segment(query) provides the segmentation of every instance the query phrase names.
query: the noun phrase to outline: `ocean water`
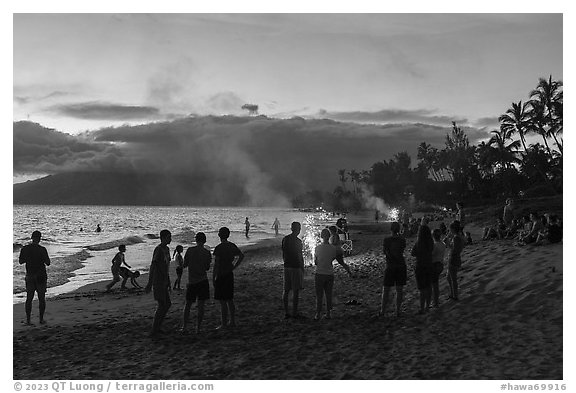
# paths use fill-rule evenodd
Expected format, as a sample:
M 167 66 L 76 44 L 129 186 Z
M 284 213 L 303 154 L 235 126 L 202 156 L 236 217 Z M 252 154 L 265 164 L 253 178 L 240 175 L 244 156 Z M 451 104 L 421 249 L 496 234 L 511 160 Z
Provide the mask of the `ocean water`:
M 319 228 L 330 223 L 333 217 L 321 212 L 303 212 L 296 209 L 276 208 L 221 208 L 114 206 L 46 206 L 14 205 L 13 210 L 13 291 L 15 304 L 25 299 L 24 289 L 25 266 L 17 263 L 21 247 L 30 242 L 30 235 L 35 229 L 42 232 L 42 245 L 47 248 L 52 263 L 48 270 L 48 297 L 68 292 L 87 284 L 111 278 L 110 263 L 120 244 L 127 244 L 126 261 L 135 269 L 146 272 L 150 263 L 152 249 L 159 243 L 158 236 L 161 229 L 169 229 L 172 233 L 171 252 L 180 243 L 186 248 L 194 243 L 194 234 L 201 231 L 207 235 L 207 245 L 212 248 L 219 243 L 217 232 L 220 227 L 227 226 L 231 231 L 230 240 L 241 247 L 276 237 L 271 225 L 276 217 L 280 220 L 280 236 L 290 233 L 290 223 L 295 220 L 304 223 L 301 238 L 313 238 Z M 247 216 L 251 224 L 249 238 L 245 238 L 245 220 Z M 95 229 L 99 223 L 102 229 L 98 234 Z

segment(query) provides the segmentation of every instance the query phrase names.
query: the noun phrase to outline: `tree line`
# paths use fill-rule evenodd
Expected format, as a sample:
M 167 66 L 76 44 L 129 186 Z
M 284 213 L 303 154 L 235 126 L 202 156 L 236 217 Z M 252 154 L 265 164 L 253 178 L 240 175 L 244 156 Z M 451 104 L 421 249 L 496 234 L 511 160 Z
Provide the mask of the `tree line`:
M 476 202 L 501 200 L 510 197 L 524 197 L 562 195 L 563 125 L 563 82 L 547 78 L 540 78 L 536 88 L 530 92 L 527 100 L 515 102 L 499 117 L 499 129 L 490 131 L 490 137 L 476 145 L 471 145 L 464 129 L 453 121 L 451 130 L 447 133 L 444 148 L 437 148 L 425 142 L 420 143 L 417 150 L 417 164 L 412 167 L 412 159 L 406 151 L 395 154 L 393 158 L 374 163 L 369 170 L 338 169 L 339 184 L 332 193 L 312 191 L 295 199 L 297 205 L 323 205 L 331 210 L 344 211 L 359 210 L 364 207 L 367 194 L 381 198 L 389 204 L 402 205 L 415 200 L 422 203 L 447 205 L 457 200 Z M 536 135 L 543 141 L 527 145 L 526 135 Z

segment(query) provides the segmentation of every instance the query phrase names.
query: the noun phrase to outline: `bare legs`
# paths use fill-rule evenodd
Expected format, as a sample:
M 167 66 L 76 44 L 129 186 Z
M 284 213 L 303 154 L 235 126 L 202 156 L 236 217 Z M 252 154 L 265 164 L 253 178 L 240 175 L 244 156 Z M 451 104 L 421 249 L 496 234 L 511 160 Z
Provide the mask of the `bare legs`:
M 457 273 L 458 269 L 453 267 L 449 266 L 447 275 L 447 279 L 450 289 L 450 298 L 456 300 L 458 300 L 458 290 Z
M 384 316 L 385 314 L 387 305 L 389 301 L 390 295 L 390 291 L 392 287 L 387 287 L 383 287 L 380 315 Z M 399 316 L 401 312 L 401 308 L 403 301 L 403 286 L 398 285 L 400 286 L 396 286 L 396 316 Z
M 299 291 L 294 289 L 292 298 L 293 304 L 293 316 L 296 316 L 298 311 L 299 297 Z M 283 296 L 282 296 L 285 313 L 285 315 L 289 315 L 288 308 L 289 310 L 289 296 L 290 290 L 289 289 L 283 291 Z
M 153 335 L 161 332 L 160 328 L 163 321 L 171 305 L 171 301 L 168 292 L 163 299 L 157 299 L 157 303 L 158 303 L 154 317 L 152 330 L 151 333 Z
M 220 300 L 221 308 L 221 323 L 220 328 L 224 328 L 228 326 L 232 327 L 236 327 L 235 318 L 235 304 L 233 300 Z M 228 314 L 230 315 L 230 319 L 228 319 Z
M 202 321 L 204 316 L 205 302 L 204 300 L 198 300 L 197 309 L 197 314 L 196 333 L 199 333 Z M 183 322 L 182 331 L 185 331 L 189 320 L 189 316 L 192 303 L 187 301 L 184 308 L 183 317 Z

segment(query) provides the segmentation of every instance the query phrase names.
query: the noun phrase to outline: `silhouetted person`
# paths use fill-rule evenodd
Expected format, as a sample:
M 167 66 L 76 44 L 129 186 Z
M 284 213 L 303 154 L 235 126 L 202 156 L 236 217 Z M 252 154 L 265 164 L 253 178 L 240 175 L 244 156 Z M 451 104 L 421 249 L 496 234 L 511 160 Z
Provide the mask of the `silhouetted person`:
M 204 314 L 204 307 L 205 303 L 210 297 L 209 283 L 207 273 L 210 267 L 211 261 L 211 252 L 204 247 L 207 238 L 203 232 L 198 232 L 195 236 L 196 246 L 188 248 L 184 257 L 184 268 L 188 268 L 188 275 L 189 275 L 186 294 L 186 301 L 183 316 L 183 322 L 182 331 L 186 331 L 190 312 L 191 305 L 198 299 L 197 307 L 198 315 L 197 313 L 196 333 L 199 333 Z
M 213 272 L 214 287 L 215 291 L 214 299 L 220 301 L 221 307 L 221 324 L 219 328 L 233 327 L 236 325 L 235 320 L 234 287 L 234 276 L 233 272 L 240 264 L 244 258 L 244 254 L 234 243 L 227 241 L 231 231 L 226 227 L 221 227 L 218 233 L 221 243 L 215 247 L 214 252 L 215 261 Z M 233 261 L 237 258 L 236 263 Z M 228 314 L 230 318 L 228 321 Z
M 282 251 L 284 266 L 284 278 L 283 293 L 282 297 L 286 319 L 291 316 L 288 311 L 288 298 L 291 291 L 293 295 L 292 298 L 292 317 L 299 318 L 298 312 L 299 292 L 303 287 L 304 268 L 303 247 L 302 241 L 297 237 L 301 230 L 301 223 L 294 221 L 291 225 L 291 233 L 283 238 L 282 243 Z
M 280 223 L 278 219 L 279 218 L 275 218 L 275 220 L 272 226 L 272 227 L 275 231 L 275 235 L 278 236 L 279 232 Z
M 132 268 L 125 261 L 125 256 L 124 254 L 126 250 L 126 246 L 121 244 L 118 248 L 118 251 L 112 261 L 111 271 L 113 275 L 113 279 L 106 287 L 106 292 L 110 291 L 115 284 L 121 280 L 120 275 L 120 268 L 122 264 L 126 265 L 128 268 Z M 126 285 L 127 278 L 125 278 L 122 284 L 122 288 L 125 288 L 125 283 Z
M 396 288 L 396 316 L 400 315 L 403 298 L 403 288 L 407 280 L 407 269 L 404 255 L 404 251 L 406 247 L 406 239 L 399 235 L 400 229 L 400 224 L 396 221 L 391 223 L 390 229 L 391 231 L 391 236 L 386 237 L 383 242 L 383 250 L 386 261 L 386 265 L 384 275 L 382 297 L 380 314 L 384 317 L 390 294 L 390 289 L 395 286 Z
M 422 220 L 422 224 L 419 228 L 417 238 L 410 254 L 416 258 L 415 275 L 418 289 L 420 293 L 420 306 L 419 313 L 424 313 L 431 304 L 432 286 L 432 255 L 434 247 L 434 241 L 432 237 L 431 232 L 427 224 L 427 220 Z
M 152 260 L 150 267 L 148 284 L 146 285 L 145 292 L 149 293 L 153 287 L 154 298 L 157 302 L 157 308 L 154 317 L 152 329 L 150 335 L 153 336 L 163 332 L 159 329 L 171 305 L 170 295 L 171 285 L 169 274 L 170 251 L 167 245 L 171 242 L 171 232 L 165 229 L 160 232 L 160 239 L 161 243 L 154 249 Z
M 251 224 L 250 223 L 248 217 L 246 217 L 245 222 L 245 237 L 248 238 L 249 236 L 249 232 Z
M 377 208 L 375 211 L 375 222 L 378 223 L 379 219 L 379 212 Z
M 503 213 L 502 220 L 506 227 L 510 227 L 514 218 L 514 200 L 510 198 L 506 199 L 506 204 L 504 208 Z
M 100 224 L 97 224 L 96 232 L 98 232 L 98 233 L 102 231 L 101 226 L 100 228 Z
M 174 284 L 173 289 L 181 289 L 181 281 L 184 265 L 183 267 L 184 261 L 182 255 L 183 250 L 183 246 L 182 245 L 178 245 L 175 250 L 173 257 L 175 262 L 176 262 L 176 269 L 177 277 Z
M 450 289 L 450 294 L 449 298 L 458 301 L 458 285 L 457 274 L 461 267 L 461 253 L 464 247 L 464 240 L 461 236 L 462 230 L 458 221 L 454 221 L 449 225 L 450 233 L 447 246 L 450 248 L 448 259 L 447 279 Z
M 31 237 L 32 243 L 24 246 L 21 250 L 19 258 L 19 264 L 26 264 L 26 273 L 25 280 L 27 296 L 25 305 L 26 317 L 26 323 L 30 325 L 32 302 L 36 291 L 38 295 L 39 303 L 39 320 L 40 324 L 45 324 L 44 315 L 46 306 L 45 297 L 47 286 L 47 277 L 46 266 L 50 266 L 50 260 L 46 248 L 40 245 L 41 235 L 40 231 L 34 231 Z

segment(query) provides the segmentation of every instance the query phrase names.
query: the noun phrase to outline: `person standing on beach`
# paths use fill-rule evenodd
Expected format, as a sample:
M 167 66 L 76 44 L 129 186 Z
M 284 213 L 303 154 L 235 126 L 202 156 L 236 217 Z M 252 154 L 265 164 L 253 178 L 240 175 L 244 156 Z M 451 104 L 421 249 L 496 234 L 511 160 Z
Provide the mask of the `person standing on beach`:
M 503 215 L 502 218 L 503 222 L 507 228 L 511 227 L 512 223 L 514 219 L 514 200 L 510 198 L 506 199 L 506 204 L 503 211 Z
M 221 307 L 221 324 L 219 328 L 236 327 L 235 317 L 234 290 L 234 276 L 233 271 L 240 265 L 244 258 L 242 251 L 233 243 L 228 241 L 230 230 L 226 227 L 221 227 L 218 233 L 221 243 L 215 247 L 214 252 L 215 261 L 214 266 L 213 273 L 214 291 L 215 289 L 214 299 L 220 301 Z M 237 258 L 236 263 L 233 262 Z M 228 314 L 230 318 L 228 321 Z
M 277 217 L 276 217 L 274 222 L 271 228 L 275 230 L 275 235 L 278 236 L 279 232 L 280 223 Z
M 403 286 L 406 285 L 407 277 L 407 269 L 404 257 L 404 251 L 406 247 L 406 241 L 404 237 L 400 236 L 400 224 L 396 221 L 391 223 L 391 236 L 385 238 L 383 242 L 383 249 L 386 260 L 386 267 L 384 273 L 384 279 L 380 315 L 385 317 L 386 309 L 390 295 L 390 289 L 395 286 L 396 288 L 396 316 L 400 316 L 403 299 Z
M 168 245 L 171 241 L 171 232 L 165 229 L 160 232 L 160 244 L 154 250 L 149 272 L 149 279 L 144 292 L 149 293 L 153 287 L 154 298 L 157 302 L 157 306 L 150 335 L 154 336 L 158 334 L 163 333 L 160 328 L 171 305 L 170 295 L 171 285 L 169 274 L 170 252 Z
M 416 258 L 415 275 L 418 289 L 420 293 L 420 306 L 419 313 L 422 314 L 427 310 L 431 303 L 432 283 L 431 284 L 432 272 L 432 254 L 434 247 L 434 243 L 430 229 L 427 224 L 425 217 L 422 221 L 418 231 L 417 239 L 411 251 L 411 255 Z
M 207 238 L 203 232 L 198 232 L 195 236 L 196 246 L 188 248 L 184 258 L 183 267 L 188 269 L 188 281 L 186 295 L 186 301 L 183 316 L 183 322 L 182 331 L 185 333 L 192 303 L 198 299 L 197 310 L 197 314 L 196 333 L 199 333 L 204 314 L 204 309 L 205 301 L 210 298 L 209 282 L 207 272 L 210 268 L 211 260 L 211 254 L 209 250 L 204 247 Z
M 96 232 L 99 233 L 102 231 L 102 230 L 100 226 L 100 224 L 97 224 Z
M 448 298 L 456 301 L 459 300 L 458 295 L 458 283 L 457 274 L 461 266 L 461 253 L 464 247 L 464 240 L 461 236 L 462 229 L 456 220 L 449 225 L 450 233 L 450 238 L 448 244 L 450 250 L 448 260 L 447 279 L 450 289 L 450 294 Z
M 466 224 L 465 212 L 464 211 L 464 206 L 462 202 L 457 202 L 456 205 L 457 208 L 456 219 L 459 222 L 461 231 L 462 231 L 462 238 L 464 234 L 463 230 Z
M 178 244 L 174 252 L 173 258 L 176 264 L 176 269 L 177 277 L 174 284 L 173 289 L 181 289 L 181 281 L 184 265 L 183 267 L 184 261 L 182 255 L 183 250 L 183 246 Z
M 26 325 L 31 325 L 31 318 L 32 304 L 35 294 L 38 293 L 39 305 L 39 321 L 41 325 L 45 323 L 44 317 L 46 306 L 45 295 L 47 287 L 47 275 L 46 266 L 50 266 L 50 260 L 46 248 L 40 245 L 41 236 L 41 232 L 36 230 L 31 234 L 32 243 L 24 246 L 20 251 L 19 260 L 19 264 L 25 264 L 26 270 L 25 283 L 27 296 L 25 304 L 26 320 Z
M 299 292 L 303 287 L 304 268 L 303 247 L 302 241 L 298 237 L 301 230 L 301 223 L 294 221 L 291 225 L 291 233 L 283 238 L 282 243 L 282 251 L 284 266 L 284 282 L 282 299 L 285 313 L 285 319 L 290 317 L 299 318 L 298 310 L 299 296 Z M 293 294 L 292 299 L 292 316 L 288 311 L 288 300 L 291 290 Z
M 350 276 L 352 276 L 350 268 L 342 259 L 338 259 L 338 250 L 328 242 L 331 235 L 329 230 L 325 228 L 321 232 L 322 244 L 315 247 L 314 262 L 316 266 L 315 279 L 316 305 L 316 314 L 314 318 L 316 320 L 320 319 L 323 302 L 323 296 L 326 295 L 326 307 L 327 305 L 326 319 L 331 319 L 332 301 L 332 296 L 334 281 L 334 272 L 332 263 L 335 259 L 341 264 Z
M 432 231 L 432 235 L 434 242 L 434 247 L 432 252 L 431 283 L 432 287 L 432 291 L 433 307 L 439 307 L 439 278 L 444 268 L 444 258 L 446 246 L 442 240 L 442 233 L 440 229 L 435 229 Z
M 131 267 L 125 261 L 125 256 L 126 246 L 121 244 L 118 248 L 118 251 L 112 260 L 111 271 L 113 275 L 113 279 L 110 283 L 106 285 L 106 292 L 109 292 L 114 285 L 121 280 L 120 273 L 120 268 L 122 264 L 126 265 L 130 269 Z M 125 289 L 125 284 L 127 279 L 125 279 L 122 285 L 122 289 Z
M 249 232 L 251 224 L 250 223 L 248 217 L 246 217 L 245 222 L 245 237 L 248 238 L 249 236 Z

